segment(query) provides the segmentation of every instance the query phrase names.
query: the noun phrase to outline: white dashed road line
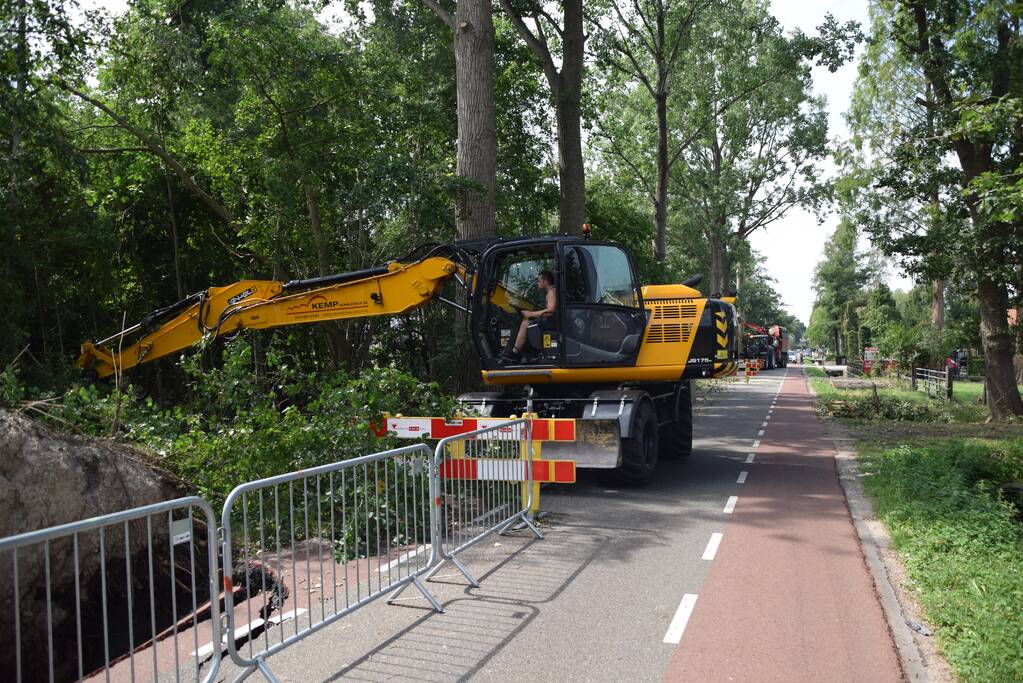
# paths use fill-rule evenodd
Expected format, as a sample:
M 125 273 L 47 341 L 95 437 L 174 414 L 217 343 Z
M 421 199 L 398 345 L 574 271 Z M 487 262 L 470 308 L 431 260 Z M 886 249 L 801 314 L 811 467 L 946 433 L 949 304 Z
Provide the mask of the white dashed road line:
M 760 444 L 760 440 L 755 440 L 753 443 L 753 449 L 759 448 Z
M 677 645 L 680 641 L 688 621 L 694 608 L 698 595 L 686 593 L 683 597 L 678 608 L 664 637 L 663 642 L 665 643 Z
M 724 514 L 731 514 L 734 510 L 737 503 L 738 497 L 736 496 L 730 496 L 727 501 L 725 506 L 723 510 Z
M 711 536 L 701 559 L 709 561 L 713 560 L 723 537 L 723 533 L 715 532 Z
M 744 484 L 746 481 L 748 475 L 748 471 L 741 471 L 739 475 L 736 483 L 739 484 Z
M 748 463 L 753 463 L 754 461 L 755 454 L 753 453 L 749 453 L 745 462 Z

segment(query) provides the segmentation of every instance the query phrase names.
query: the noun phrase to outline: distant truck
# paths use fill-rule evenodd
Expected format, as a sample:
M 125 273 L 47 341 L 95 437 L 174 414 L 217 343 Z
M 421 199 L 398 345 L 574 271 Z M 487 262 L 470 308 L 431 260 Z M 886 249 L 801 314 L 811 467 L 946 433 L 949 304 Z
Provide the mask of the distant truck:
M 743 326 L 748 329 L 744 340 L 744 354 L 747 359 L 760 359 L 762 368 L 766 369 L 783 368 L 787 366 L 789 360 L 788 356 L 789 344 L 785 328 L 778 325 L 773 325 L 769 328 L 754 324 L 744 322 Z
M 772 346 L 774 350 L 775 362 L 776 367 L 786 367 L 788 363 L 788 357 L 789 345 L 788 336 L 785 329 L 779 325 L 773 325 L 769 328 L 768 333 L 772 340 Z

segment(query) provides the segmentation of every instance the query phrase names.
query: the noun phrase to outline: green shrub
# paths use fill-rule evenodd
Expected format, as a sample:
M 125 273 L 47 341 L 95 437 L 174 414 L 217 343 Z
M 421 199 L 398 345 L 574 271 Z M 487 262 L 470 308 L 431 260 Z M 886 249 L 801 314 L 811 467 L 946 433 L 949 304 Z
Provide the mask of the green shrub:
M 201 369 L 198 360 L 186 363 L 194 398 L 191 405 L 162 409 L 130 387 L 122 392 L 118 438 L 147 445 L 162 458 L 163 463 L 217 509 L 231 490 L 242 483 L 357 457 L 409 444 L 392 438 L 378 438 L 370 425 L 387 413 L 449 416 L 457 405 L 433 383 L 425 383 L 393 368 L 374 368 L 355 377 L 342 373 L 291 373 L 276 359 L 268 359 L 268 376 L 258 379 L 251 370 L 251 348 L 242 339 L 225 346 L 223 364 L 213 369 Z M 349 470 L 345 476 L 320 477 L 320 491 L 313 480 L 308 487 L 278 487 L 279 509 L 272 489 L 248 498 L 248 514 L 242 504 L 232 508 L 242 544 L 249 545 L 260 539 L 265 550 L 275 549 L 274 523 L 289 531 L 294 522 L 295 541 L 334 538 L 334 554 L 341 560 L 385 552 L 384 543 L 396 548 L 409 542 L 414 530 L 423 539 L 428 518 L 425 471 L 421 464 L 391 461 L 366 470 Z M 108 435 L 118 399 L 109 386 L 85 385 L 68 391 L 52 415 L 92 435 Z M 332 534 L 329 513 L 332 502 L 340 509 L 342 496 L 365 507 L 363 517 L 336 515 Z M 388 503 L 417 510 L 417 529 L 407 529 L 403 516 L 388 513 Z M 267 507 L 262 530 L 256 509 L 261 503 Z M 411 496 L 413 478 L 418 497 Z M 409 482 L 408 492 L 398 482 Z
M 871 397 L 848 397 L 848 398 L 819 401 L 817 405 L 818 413 L 836 417 L 866 420 L 881 420 L 923 422 L 954 422 L 954 416 L 937 405 L 933 405 L 897 398 L 880 398 L 876 401 Z
M 1023 438 L 1009 441 L 980 443 L 946 440 L 921 446 L 903 446 L 885 451 L 867 451 L 863 457 L 866 488 L 876 498 L 878 514 L 890 530 L 911 579 L 945 653 L 963 681 L 1023 681 L 1023 659 L 1020 655 L 1023 631 L 1023 527 L 1015 518 L 1015 508 L 997 494 L 999 483 L 1023 480 Z
M 4 368 L 0 373 L 0 406 L 12 407 L 24 398 L 24 390 L 17 377 L 15 371 L 15 366 L 12 364 Z

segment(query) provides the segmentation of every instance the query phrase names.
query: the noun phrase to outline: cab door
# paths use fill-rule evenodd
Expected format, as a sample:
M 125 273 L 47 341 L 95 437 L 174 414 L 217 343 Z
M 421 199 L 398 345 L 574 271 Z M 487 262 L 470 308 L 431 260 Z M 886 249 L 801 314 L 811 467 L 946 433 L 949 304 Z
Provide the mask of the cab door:
M 640 289 L 629 253 L 614 245 L 585 242 L 567 242 L 560 246 L 560 295 L 564 364 L 573 367 L 590 367 L 634 365 L 640 349 L 645 326 L 645 318 Z
M 522 320 L 521 310 L 536 310 L 546 305 L 545 293 L 536 286 L 537 277 L 541 272 L 555 273 L 555 245 L 548 241 L 536 241 L 492 248 L 485 252 L 476 282 L 470 324 L 473 331 L 473 340 L 485 369 L 495 369 L 497 356 L 513 342 Z M 536 339 L 528 338 L 530 365 L 558 365 L 559 352 L 558 321 L 556 317 L 541 321 Z

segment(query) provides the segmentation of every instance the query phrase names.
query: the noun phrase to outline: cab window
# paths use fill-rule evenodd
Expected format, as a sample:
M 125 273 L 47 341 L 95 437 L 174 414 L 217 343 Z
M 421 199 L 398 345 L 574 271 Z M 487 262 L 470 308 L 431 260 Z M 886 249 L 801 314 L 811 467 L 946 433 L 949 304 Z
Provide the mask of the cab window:
M 625 253 L 617 247 L 602 245 L 577 245 L 567 248 L 565 258 L 565 295 L 567 303 L 600 304 L 633 307 L 638 306 L 638 298 L 634 281 L 631 265 Z
M 563 254 L 565 311 L 564 316 L 565 360 L 569 365 L 588 366 L 634 362 L 641 342 L 645 319 L 640 306 L 640 297 L 630 260 L 620 248 L 610 245 L 575 244 L 565 247 Z

